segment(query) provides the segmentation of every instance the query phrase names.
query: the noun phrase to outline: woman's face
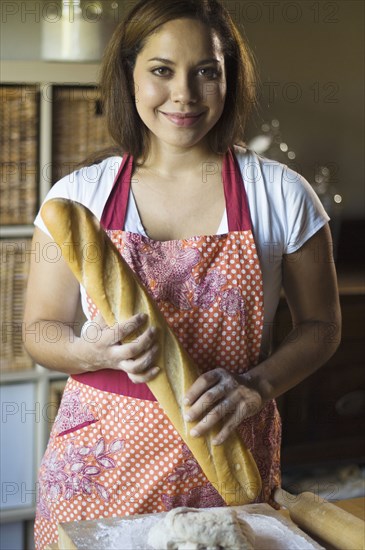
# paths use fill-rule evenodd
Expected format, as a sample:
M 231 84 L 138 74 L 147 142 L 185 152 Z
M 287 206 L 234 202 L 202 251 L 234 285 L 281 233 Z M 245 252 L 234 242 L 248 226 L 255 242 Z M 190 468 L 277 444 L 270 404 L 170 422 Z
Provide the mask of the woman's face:
M 171 21 L 162 26 L 158 31 L 149 37 L 143 49 L 137 57 L 133 75 L 134 80 L 136 107 L 140 117 L 149 130 L 152 146 L 158 142 L 181 148 L 189 148 L 201 142 L 217 122 L 223 111 L 226 94 L 226 82 L 224 56 L 219 38 L 203 24 L 197 20 L 185 18 Z

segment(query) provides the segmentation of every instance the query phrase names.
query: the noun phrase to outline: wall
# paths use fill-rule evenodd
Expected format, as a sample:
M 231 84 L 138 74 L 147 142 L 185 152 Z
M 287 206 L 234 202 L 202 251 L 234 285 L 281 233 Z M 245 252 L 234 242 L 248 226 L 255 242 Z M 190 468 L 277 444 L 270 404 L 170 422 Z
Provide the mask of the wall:
M 334 184 L 344 197 L 343 214 L 345 218 L 358 218 L 364 215 L 364 55 L 364 3 L 356 0 L 348 0 L 333 2 L 304 0 L 297 1 L 238 2 L 241 6 L 241 19 L 258 64 L 261 80 L 261 109 L 255 120 L 256 128 L 262 120 L 278 119 L 287 142 L 296 152 L 299 170 L 312 182 L 316 165 L 328 164 L 332 169 Z M 244 5 L 251 5 L 251 9 L 242 10 Z M 250 132 L 255 133 L 254 125 L 250 124 Z M 254 22 L 255 14 L 260 17 Z
M 225 4 L 238 24 L 243 28 L 256 57 L 261 79 L 260 108 L 249 125 L 248 138 L 259 133 L 262 122 L 275 118 L 279 119 L 284 139 L 296 153 L 297 157 L 294 166 L 312 182 L 317 164 L 328 164 L 332 170 L 333 183 L 343 197 L 343 218 L 358 219 L 364 215 L 364 137 L 363 126 L 364 74 L 363 61 L 364 41 L 364 3 L 358 0 L 339 0 L 335 1 L 315 0 L 226 0 Z M 0 45 L 3 59 L 39 59 L 41 54 L 41 21 L 48 16 L 50 5 L 56 3 L 46 0 L 38 1 L 2 0 L 1 5 L 2 36 Z M 135 1 L 119 0 L 116 12 L 118 19 Z M 114 2 L 103 0 L 103 6 L 109 8 Z

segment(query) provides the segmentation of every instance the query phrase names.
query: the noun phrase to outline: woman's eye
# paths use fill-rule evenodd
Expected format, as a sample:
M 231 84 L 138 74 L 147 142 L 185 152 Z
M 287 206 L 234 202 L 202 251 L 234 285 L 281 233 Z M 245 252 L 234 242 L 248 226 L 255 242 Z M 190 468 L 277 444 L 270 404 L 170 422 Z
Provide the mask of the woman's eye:
M 168 76 L 170 73 L 170 69 L 166 67 L 159 67 L 157 68 L 152 70 L 152 73 L 156 75 L 157 76 Z
M 210 79 L 214 79 L 218 78 L 219 74 L 219 71 L 215 68 L 211 67 L 213 68 L 203 68 L 199 70 L 199 73 L 204 77 Z
M 205 67 L 198 70 L 198 75 L 201 76 L 206 79 L 216 79 L 219 77 L 220 73 L 215 67 L 207 67 L 206 69 Z M 166 77 L 170 76 L 172 72 L 170 68 L 168 67 L 157 67 L 150 72 L 155 75 L 161 77 Z

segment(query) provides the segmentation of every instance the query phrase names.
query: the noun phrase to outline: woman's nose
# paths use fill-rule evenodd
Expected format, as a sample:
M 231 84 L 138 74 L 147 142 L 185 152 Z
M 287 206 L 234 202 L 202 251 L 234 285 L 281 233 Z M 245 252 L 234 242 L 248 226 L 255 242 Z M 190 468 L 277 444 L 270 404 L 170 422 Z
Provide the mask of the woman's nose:
M 196 82 L 194 82 L 194 79 L 188 75 L 179 75 L 181 76 L 176 76 L 172 82 L 171 97 L 172 101 L 176 102 L 187 103 L 193 103 L 197 101 L 199 96 L 199 89 Z

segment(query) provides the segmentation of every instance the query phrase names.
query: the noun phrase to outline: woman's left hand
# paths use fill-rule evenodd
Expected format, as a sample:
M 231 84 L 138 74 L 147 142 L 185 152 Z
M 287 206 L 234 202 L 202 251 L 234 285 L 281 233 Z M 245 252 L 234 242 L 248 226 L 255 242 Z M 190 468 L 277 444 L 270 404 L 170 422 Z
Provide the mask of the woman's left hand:
M 213 440 L 213 444 L 221 445 L 243 420 L 258 413 L 264 405 L 263 400 L 258 391 L 244 384 L 244 375 L 235 377 L 220 367 L 202 375 L 196 380 L 185 395 L 184 404 L 188 406 L 183 417 L 189 422 L 198 422 L 190 432 L 191 436 L 196 437 L 204 435 L 219 423 L 220 430 Z

